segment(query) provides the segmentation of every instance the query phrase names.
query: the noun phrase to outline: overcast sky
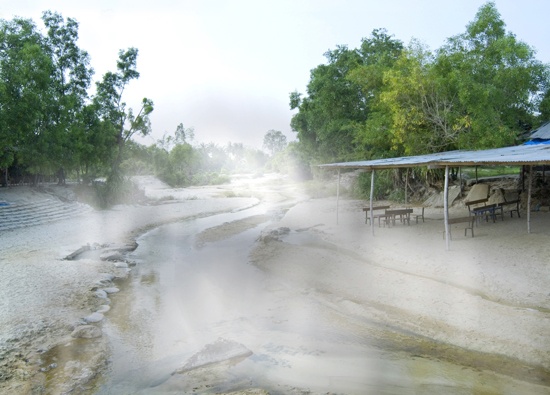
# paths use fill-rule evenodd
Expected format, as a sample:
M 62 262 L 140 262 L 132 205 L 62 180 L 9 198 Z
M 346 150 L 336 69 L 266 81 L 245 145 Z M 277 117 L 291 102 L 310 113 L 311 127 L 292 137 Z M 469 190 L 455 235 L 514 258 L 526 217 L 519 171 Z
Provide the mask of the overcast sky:
M 478 0 L 168 0 L 16 0 L 0 0 L 0 18 L 9 20 L 16 16 L 31 18 L 42 28 L 41 15 L 44 10 L 56 11 L 79 22 L 79 46 L 90 54 L 96 81 L 107 71 L 115 71 L 119 50 L 134 47 L 139 48 L 138 70 L 142 76 L 127 89 L 125 101 L 137 108 L 142 97 L 154 100 L 155 109 L 152 115 L 153 138 L 141 142 L 151 143 L 166 132 L 173 133 L 179 123 L 195 128 L 196 142 L 212 142 L 223 145 L 230 142 L 261 148 L 264 134 L 271 129 L 280 130 L 292 141 L 295 137 L 289 126 L 292 113 L 289 108 L 289 93 L 295 90 L 304 93 L 309 79 L 309 71 L 325 61 L 323 53 L 341 44 L 357 49 L 362 37 L 369 37 L 374 28 L 383 28 L 407 45 L 413 37 L 420 40 L 433 50 L 439 48 L 448 37 L 463 33 L 468 22 L 473 20 L 477 11 L 486 1 Z M 510 32 L 537 50 L 537 59 L 550 64 L 550 47 L 548 43 L 548 17 L 550 13 L 550 0 L 495 0 L 496 5 Z

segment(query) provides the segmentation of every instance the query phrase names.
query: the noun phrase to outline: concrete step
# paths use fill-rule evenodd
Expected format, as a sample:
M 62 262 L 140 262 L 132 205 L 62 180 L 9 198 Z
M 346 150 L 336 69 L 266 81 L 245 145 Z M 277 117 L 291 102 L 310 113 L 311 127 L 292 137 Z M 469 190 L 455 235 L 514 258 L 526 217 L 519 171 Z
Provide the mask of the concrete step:
M 12 202 L 2 201 L 0 205 L 0 231 L 10 230 L 52 222 L 70 218 L 92 211 L 91 207 L 81 203 L 73 202 L 67 203 L 55 198 L 45 198 L 31 201 L 16 201 Z

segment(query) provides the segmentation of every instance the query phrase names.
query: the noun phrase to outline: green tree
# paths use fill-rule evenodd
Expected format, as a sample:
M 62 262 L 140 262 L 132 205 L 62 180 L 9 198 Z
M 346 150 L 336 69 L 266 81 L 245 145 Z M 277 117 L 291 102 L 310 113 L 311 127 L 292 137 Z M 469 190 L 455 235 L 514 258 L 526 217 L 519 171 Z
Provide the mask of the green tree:
M 298 109 L 298 113 L 293 116 L 291 123 L 292 129 L 298 133 L 299 147 L 306 156 L 326 160 L 345 160 L 365 157 L 365 150 L 370 151 L 376 141 L 375 136 L 385 141 L 387 137 L 376 128 L 371 128 L 370 133 L 365 131 L 364 123 L 374 116 L 381 118 L 376 114 L 379 91 L 384 87 L 383 77 L 385 72 L 393 66 L 403 49 L 402 43 L 391 36 L 383 29 L 375 29 L 370 36 L 363 39 L 360 48 L 351 50 L 344 46 L 337 47 L 337 49 L 326 53 L 327 64 L 319 66 L 312 71 L 307 90 L 308 95 L 304 97 L 298 92 L 290 93 L 290 109 Z
M 391 115 L 387 107 L 381 101 L 381 94 L 386 88 L 385 74 L 393 69 L 404 51 L 403 43 L 392 36 L 384 29 L 374 29 L 370 37 L 363 39 L 359 51 L 363 60 L 363 64 L 350 72 L 348 78 L 361 86 L 365 98 L 368 111 L 368 116 L 364 123 L 358 126 L 355 136 L 358 153 L 358 159 L 385 157 L 389 156 L 398 154 L 392 151 L 394 144 L 390 135 Z
M 66 20 L 59 14 L 48 11 L 43 13 L 43 21 L 47 29 L 47 35 L 44 40 L 45 49 L 52 60 L 52 73 L 49 86 L 47 107 L 45 111 L 48 121 L 45 126 L 44 143 L 47 151 L 48 161 L 51 168 L 76 168 L 79 158 L 79 146 L 80 136 L 83 132 L 82 117 L 80 116 L 88 99 L 88 91 L 93 73 L 90 63 L 89 55 L 78 47 L 78 23 L 72 17 Z M 64 182 L 64 178 L 60 177 L 60 182 Z
M 112 127 L 99 119 L 99 112 L 96 104 L 90 103 L 83 107 L 79 115 L 77 113 L 79 130 L 71 137 L 75 139 L 74 144 L 77 148 L 78 162 L 77 173 L 82 175 L 85 183 L 99 176 L 108 174 L 113 155 L 113 144 Z
M 307 97 L 302 98 L 300 94 L 296 92 L 291 93 L 290 98 L 291 109 L 298 109 L 298 113 L 294 115 L 291 121 L 291 128 L 298 133 L 298 138 L 305 151 L 309 151 L 320 159 L 325 158 L 348 158 L 354 153 L 354 130 L 357 122 L 365 121 L 367 115 L 364 96 L 360 86 L 356 83 L 347 78 L 350 71 L 362 64 L 362 60 L 359 53 L 344 46 L 340 46 L 334 50 L 326 52 L 327 64 L 320 65 L 312 70 L 310 80 L 307 87 Z
M 505 24 L 493 2 L 489 2 L 480 8 L 474 20 L 466 26 L 466 33 L 450 38 L 438 52 L 435 66 L 439 74 L 447 76 L 450 88 L 457 96 L 461 106 L 456 110 L 462 116 L 459 122 L 465 130 L 459 134 L 458 143 L 460 148 L 487 148 L 504 146 L 514 144 L 521 133 L 533 127 L 534 115 L 548 88 L 548 68 L 535 58 L 535 51 L 528 45 L 516 39 L 515 35 L 505 30 Z
M 187 143 L 191 142 L 194 138 L 194 127 L 186 128 L 184 127 L 183 123 L 179 123 L 176 129 L 172 136 L 165 133 L 161 139 L 157 140 L 157 145 L 169 152 L 175 145 Z
M 114 152 L 112 158 L 109 180 L 116 184 L 121 179 L 120 166 L 124 157 L 124 150 L 126 145 L 136 133 L 146 136 L 151 132 L 149 116 L 153 110 L 153 101 L 147 98 L 143 98 L 139 111 L 135 114 L 132 108 L 127 108 L 127 104 L 123 100 L 123 95 L 127 87 L 132 80 L 139 78 L 139 73 L 136 68 L 138 52 L 137 48 L 131 48 L 119 51 L 116 72 L 107 72 L 101 82 L 97 82 L 97 92 L 94 100 L 105 128 L 111 133 Z
M 15 18 L 13 21 L 0 21 L 0 153 L 0 167 L 5 169 L 12 164 L 17 155 L 19 162 L 38 169 L 46 154 L 40 144 L 44 126 L 47 122 L 44 109 L 48 100 L 48 92 L 53 65 L 51 59 L 44 48 L 42 36 L 33 22 L 27 19 Z
M 269 130 L 264 136 L 263 143 L 263 148 L 269 151 L 270 154 L 273 155 L 283 150 L 287 145 L 287 140 L 285 135 L 280 131 L 273 130 Z
M 413 42 L 408 49 L 404 51 L 391 69 L 386 71 L 384 78 L 385 86 L 379 97 L 379 108 L 388 115 L 384 119 L 387 123 L 387 129 L 388 140 L 391 144 L 390 149 L 394 155 L 412 155 L 443 151 L 458 148 L 458 141 L 460 134 L 464 129 L 460 115 L 460 107 L 457 96 L 449 89 L 448 82 L 444 76 L 439 75 L 434 67 L 432 54 L 420 44 Z M 367 127 L 372 123 L 368 120 Z

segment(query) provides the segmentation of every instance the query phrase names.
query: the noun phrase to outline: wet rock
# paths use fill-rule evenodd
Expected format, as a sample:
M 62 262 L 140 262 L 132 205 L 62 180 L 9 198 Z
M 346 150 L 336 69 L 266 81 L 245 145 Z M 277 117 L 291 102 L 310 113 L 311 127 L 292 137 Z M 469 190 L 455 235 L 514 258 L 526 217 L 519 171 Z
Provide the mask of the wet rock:
M 95 296 L 102 299 L 107 299 L 107 292 L 106 294 L 105 290 L 101 289 L 102 290 L 96 290 L 94 293 Z
M 102 332 L 101 328 L 98 327 L 93 325 L 85 325 L 75 328 L 71 335 L 74 338 L 83 338 L 88 339 L 101 337 L 102 336 Z
M 119 261 L 124 260 L 124 258 L 123 254 L 119 251 L 109 251 L 105 252 L 100 255 L 100 259 L 103 261 Z
M 104 314 L 110 310 L 110 306 L 108 305 L 102 305 L 95 311 L 98 313 Z
M 116 278 L 114 274 L 108 273 L 100 273 L 100 280 L 98 281 L 107 281 L 111 282 Z
M 99 322 L 104 319 L 104 315 L 101 313 L 95 312 L 83 318 L 86 323 L 94 323 Z
M 129 241 L 131 242 L 116 244 L 112 244 L 105 248 L 106 251 L 130 252 L 133 251 L 138 247 L 138 243 L 134 241 Z
M 239 343 L 226 339 L 220 338 L 215 342 L 207 345 L 201 350 L 190 358 L 188 360 L 184 366 L 175 370 L 172 374 L 183 373 L 206 366 L 226 362 L 233 362 L 237 363 L 253 354 L 251 350 Z
M 97 289 L 99 287 L 103 287 L 112 285 L 113 284 L 109 281 L 103 280 L 98 280 L 94 285 L 94 289 L 91 290 L 93 290 Z
M 118 261 L 120 262 L 114 262 L 114 266 L 117 268 L 128 268 L 128 264 L 126 262 L 122 262 Z
M 109 288 L 104 288 L 103 291 L 104 291 L 108 294 L 117 293 L 119 292 L 119 288 L 115 287 L 107 287 Z
M 73 260 L 77 259 L 79 255 L 83 254 L 83 253 L 91 250 L 91 246 L 89 245 L 87 245 L 80 248 L 72 253 L 68 255 L 63 259 L 68 260 Z
M 137 248 L 138 244 L 135 242 L 130 242 L 122 244 L 114 244 L 104 248 L 102 253 L 99 258 L 104 261 L 123 261 L 126 253 L 133 251 Z

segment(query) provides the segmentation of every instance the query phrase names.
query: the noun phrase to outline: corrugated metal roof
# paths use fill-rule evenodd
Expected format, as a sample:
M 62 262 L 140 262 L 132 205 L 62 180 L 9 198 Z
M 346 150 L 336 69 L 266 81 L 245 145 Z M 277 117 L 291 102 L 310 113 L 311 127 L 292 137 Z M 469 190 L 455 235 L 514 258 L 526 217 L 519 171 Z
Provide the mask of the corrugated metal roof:
M 535 139 L 546 140 L 550 140 L 550 122 L 548 122 L 531 132 L 530 139 L 537 140 Z
M 345 162 L 319 165 L 319 167 L 328 168 L 345 168 L 384 169 L 406 167 L 435 166 L 466 166 L 489 165 L 537 165 L 550 164 L 550 145 L 522 145 L 517 146 L 475 151 L 467 151 L 459 150 L 425 155 L 393 158 L 379 159 L 367 161 Z

